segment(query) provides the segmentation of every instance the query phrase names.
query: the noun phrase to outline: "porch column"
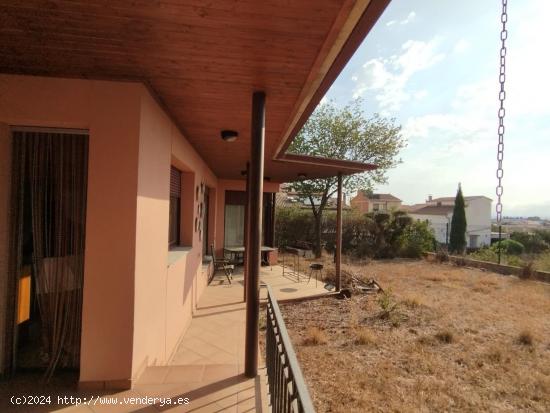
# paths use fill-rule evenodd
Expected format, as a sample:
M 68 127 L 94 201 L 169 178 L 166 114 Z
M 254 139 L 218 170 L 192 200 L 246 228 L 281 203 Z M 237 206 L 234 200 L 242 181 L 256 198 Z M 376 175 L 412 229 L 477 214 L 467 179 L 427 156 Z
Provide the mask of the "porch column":
M 245 214 L 244 237 L 244 248 L 245 246 L 243 269 L 244 274 L 243 281 L 244 285 L 243 294 L 243 301 L 247 302 L 246 301 L 247 293 L 248 269 L 248 259 L 250 248 L 249 242 L 250 222 L 250 194 L 251 196 L 250 187 L 250 164 L 251 163 L 247 162 L 246 169 L 246 197 Z
M 262 199 L 263 190 L 264 158 L 265 118 L 265 92 L 254 92 L 252 102 L 251 141 L 251 157 L 249 173 L 249 215 L 250 229 L 247 239 L 248 245 L 246 299 L 246 327 L 245 350 L 245 374 L 248 378 L 257 376 L 258 351 L 259 293 L 259 280 L 261 260 Z
M 272 193 L 271 198 L 271 226 L 270 230 L 271 232 L 271 236 L 270 240 L 271 244 L 270 246 L 275 248 L 275 218 L 276 198 L 276 193 Z
M 338 175 L 337 192 L 337 204 L 336 227 L 335 263 L 336 289 L 338 292 L 341 288 L 341 262 L 342 240 L 342 175 L 339 171 Z

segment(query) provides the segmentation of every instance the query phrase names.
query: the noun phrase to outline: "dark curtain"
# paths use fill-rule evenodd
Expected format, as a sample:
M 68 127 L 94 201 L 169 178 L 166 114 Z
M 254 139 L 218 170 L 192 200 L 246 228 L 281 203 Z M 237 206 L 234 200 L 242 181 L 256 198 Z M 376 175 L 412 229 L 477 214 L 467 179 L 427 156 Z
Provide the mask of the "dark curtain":
M 42 334 L 43 348 L 49 361 L 45 376 L 48 380 L 58 366 L 79 367 L 81 326 L 87 180 L 88 136 L 80 134 L 29 132 L 13 132 L 12 214 L 11 236 L 10 285 L 15 290 L 13 296 L 17 296 L 17 283 L 25 258 L 26 243 L 30 243 L 32 253 L 30 257 L 36 288 L 35 294 L 42 323 Z M 30 229 L 33 237 L 28 237 L 28 230 L 24 230 L 24 203 L 30 203 Z M 16 343 L 12 341 L 9 349 L 11 354 L 7 368 L 14 368 Z M 16 329 L 14 316 L 11 321 L 12 332 Z M 16 309 L 13 301 L 11 308 Z

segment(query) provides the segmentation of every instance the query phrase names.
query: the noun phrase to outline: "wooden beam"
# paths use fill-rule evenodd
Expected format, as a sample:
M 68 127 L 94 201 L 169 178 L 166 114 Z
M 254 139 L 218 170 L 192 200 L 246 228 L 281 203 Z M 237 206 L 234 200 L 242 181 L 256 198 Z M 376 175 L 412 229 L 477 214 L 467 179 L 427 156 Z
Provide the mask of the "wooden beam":
M 265 92 L 254 92 L 252 102 L 251 143 L 249 178 L 249 212 L 250 230 L 248 236 L 249 251 L 247 267 L 246 320 L 245 355 L 245 376 L 250 377 L 256 377 L 258 367 L 259 303 L 259 282 L 261 259 L 262 202 L 263 194 L 264 159 L 265 129 Z
M 338 292 L 341 288 L 341 263 L 342 241 L 342 173 L 338 173 L 337 200 L 337 206 L 336 229 L 336 248 L 335 261 L 336 283 L 336 289 Z

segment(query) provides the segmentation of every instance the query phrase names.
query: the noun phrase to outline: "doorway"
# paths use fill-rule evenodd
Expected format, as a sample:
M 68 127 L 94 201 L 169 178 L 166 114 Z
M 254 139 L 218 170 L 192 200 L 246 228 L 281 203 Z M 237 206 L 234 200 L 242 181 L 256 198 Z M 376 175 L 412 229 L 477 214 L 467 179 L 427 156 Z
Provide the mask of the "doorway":
M 224 247 L 239 247 L 244 246 L 245 213 L 247 198 L 245 191 L 225 191 L 225 198 L 224 223 Z M 262 245 L 273 246 L 274 242 L 274 206 L 275 194 L 264 192 L 263 196 L 262 237 Z
M 50 379 L 56 371 L 63 370 L 79 371 L 84 257 L 88 154 L 88 132 L 23 128 L 12 131 L 12 185 L 8 295 L 9 299 L 7 317 L 5 370 L 12 374 L 22 371 L 40 371 L 45 379 Z

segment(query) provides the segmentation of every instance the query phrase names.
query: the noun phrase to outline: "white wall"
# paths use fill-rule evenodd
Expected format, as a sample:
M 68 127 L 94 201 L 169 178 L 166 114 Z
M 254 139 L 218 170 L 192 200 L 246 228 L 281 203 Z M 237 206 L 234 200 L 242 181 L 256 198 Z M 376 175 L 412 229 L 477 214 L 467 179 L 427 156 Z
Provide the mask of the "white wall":
M 487 198 L 475 198 L 467 201 L 465 210 L 467 223 L 467 247 L 473 247 L 470 243 L 470 235 L 478 235 L 478 243 L 477 247 L 488 245 L 490 245 L 491 237 L 491 200 Z
M 487 246 L 491 243 L 491 205 L 492 201 L 489 198 L 482 197 L 473 199 L 466 200 L 466 206 L 465 210 L 467 223 L 466 239 L 468 248 Z M 452 213 L 449 213 L 448 216 L 440 215 L 426 215 L 411 213 L 410 215 L 413 219 L 423 221 L 428 221 L 434 232 L 436 239 L 439 243 L 446 243 L 446 224 L 452 222 Z M 471 236 L 477 236 L 477 245 L 471 245 Z M 447 201 L 444 205 L 450 205 Z
M 447 216 L 441 215 L 427 215 L 417 214 L 411 213 L 410 216 L 414 219 L 420 221 L 428 221 L 435 237 L 437 242 L 443 244 L 446 242 L 447 223 L 451 223 L 451 218 L 452 214 L 450 213 L 447 221 Z M 450 224 L 449 225 L 449 232 L 450 230 Z

